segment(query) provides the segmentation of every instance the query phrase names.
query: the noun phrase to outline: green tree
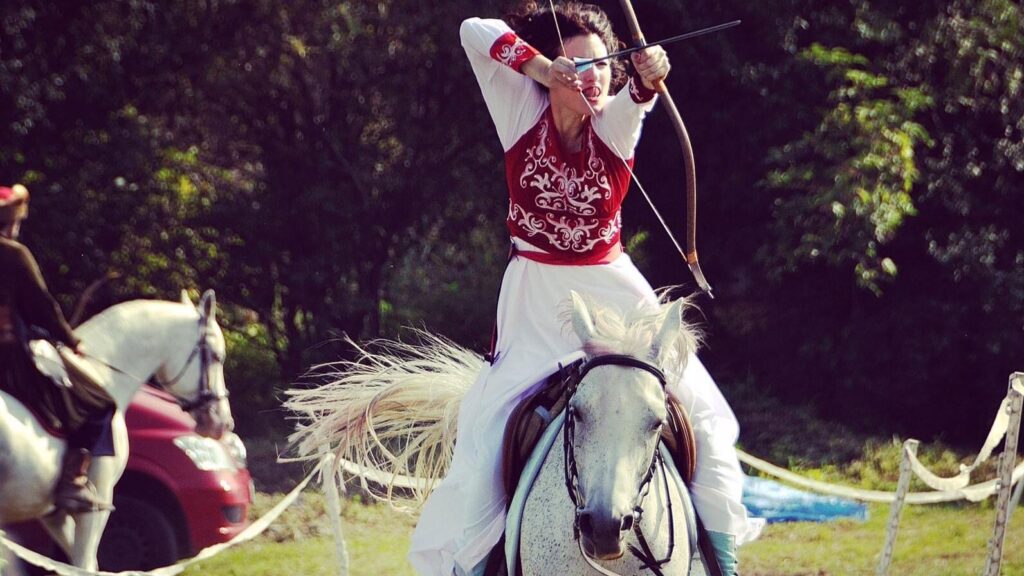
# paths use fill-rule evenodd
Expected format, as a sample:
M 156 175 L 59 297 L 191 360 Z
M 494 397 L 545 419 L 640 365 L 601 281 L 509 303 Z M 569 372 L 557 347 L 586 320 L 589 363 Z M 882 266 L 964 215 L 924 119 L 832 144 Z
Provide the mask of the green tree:
M 32 216 L 24 232 L 66 305 L 91 282 L 112 273 L 126 278 L 117 290 L 121 294 L 152 295 L 195 282 L 195 271 L 185 263 L 186 252 L 204 247 L 204 241 L 184 224 L 191 215 L 204 209 L 187 180 L 178 177 L 189 163 L 188 155 L 176 152 L 163 118 L 139 112 L 151 87 L 171 83 L 175 77 L 138 41 L 147 40 L 141 22 L 156 10 L 154 3 L 50 3 L 20 2 L 4 4 L 0 48 L 0 170 L 4 182 L 23 181 L 33 191 Z
M 836 266 L 854 265 L 857 283 L 880 295 L 879 276 L 896 276 L 897 268 L 892 259 L 880 253 L 880 246 L 893 239 L 907 217 L 917 214 L 911 194 L 920 176 L 915 151 L 933 143 L 924 129 L 914 118 L 933 103 L 925 91 L 918 87 L 892 87 L 889 78 L 871 71 L 868 59 L 839 48 L 827 49 L 817 43 L 800 53 L 803 57 L 827 69 L 838 78 L 829 98 L 830 106 L 817 129 L 778 150 L 774 162 L 782 166 L 768 175 L 768 186 L 785 192 L 775 199 L 773 231 L 777 241 L 765 246 L 761 254 L 775 277 L 796 270 L 801 263 L 823 261 Z
M 388 3 L 297 2 L 286 5 L 267 1 L 234 6 L 217 16 L 219 50 L 205 74 L 200 114 L 210 164 L 230 166 L 243 162 L 251 185 L 235 188 L 232 199 L 219 205 L 209 219 L 218 224 L 227 252 L 226 267 L 234 300 L 256 311 L 271 333 L 285 375 L 295 376 L 316 356 L 307 354 L 311 346 L 344 331 L 355 337 L 380 334 L 380 302 L 387 300 L 389 274 L 408 251 L 428 249 L 431 235 L 460 235 L 477 220 L 480 175 L 489 170 L 495 158 L 488 149 L 479 152 L 487 134 L 464 130 L 466 111 L 463 95 L 472 91 L 472 80 L 463 69 L 456 39 L 458 5 L 418 14 Z
M 770 276 L 780 279 L 775 295 L 781 308 L 801 304 L 802 325 L 785 349 L 774 350 L 795 364 L 775 371 L 791 393 L 808 393 L 831 412 L 867 426 L 889 422 L 924 434 L 938 431 L 968 414 L 978 426 L 960 429 L 966 437 L 984 427 L 1008 373 L 1016 368 L 1010 351 L 1022 345 L 1024 246 L 1019 225 L 1024 215 L 1018 192 L 1024 182 L 1022 68 L 1021 8 L 1016 2 L 950 2 L 904 7 L 857 2 L 845 18 L 854 38 L 833 38 L 831 50 L 812 44 L 802 51 L 807 60 L 828 70 L 829 96 L 821 102 L 818 125 L 774 152 L 775 170 L 766 182 L 775 194 L 773 240 L 760 251 Z M 877 296 L 853 292 L 842 287 L 852 263 L 859 283 Z

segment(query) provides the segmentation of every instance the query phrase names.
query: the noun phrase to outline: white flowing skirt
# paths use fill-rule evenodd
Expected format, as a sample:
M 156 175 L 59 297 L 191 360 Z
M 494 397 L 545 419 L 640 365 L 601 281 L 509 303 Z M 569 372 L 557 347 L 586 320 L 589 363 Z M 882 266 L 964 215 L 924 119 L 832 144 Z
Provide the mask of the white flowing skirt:
M 409 561 L 420 575 L 446 576 L 467 574 L 486 557 L 504 531 L 506 498 L 501 477 L 501 449 L 506 421 L 517 404 L 560 367 L 582 357 L 581 343 L 563 319 L 572 289 L 601 303 L 631 310 L 643 301 L 657 303 L 656 294 L 625 253 L 610 264 L 587 266 L 558 266 L 515 257 L 506 268 L 498 303 L 496 361 L 483 369 L 461 403 L 455 449 L 449 473 L 428 497 L 412 538 Z M 690 488 L 695 507 L 708 530 L 733 534 L 739 545 L 756 537 L 764 521 L 748 519 L 741 501 L 743 478 L 734 448 L 740 428 L 731 409 L 699 359 L 691 358 L 681 381 L 670 383 L 669 390 L 689 412 L 698 445 L 695 477 Z M 516 239 L 517 246 L 527 251 L 533 248 Z

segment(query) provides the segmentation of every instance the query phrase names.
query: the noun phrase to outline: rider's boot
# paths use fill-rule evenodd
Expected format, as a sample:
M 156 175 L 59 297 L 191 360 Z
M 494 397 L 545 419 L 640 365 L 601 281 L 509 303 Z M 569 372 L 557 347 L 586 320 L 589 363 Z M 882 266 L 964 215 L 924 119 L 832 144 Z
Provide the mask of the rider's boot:
M 737 550 L 734 536 L 720 532 L 708 531 L 707 533 L 715 553 L 721 572 L 724 576 L 736 576 L 738 567 Z
M 70 514 L 112 509 L 109 503 L 103 502 L 100 498 L 95 488 L 88 478 L 88 474 L 92 459 L 91 451 L 83 448 L 77 449 L 69 448 L 65 453 L 61 475 L 56 490 L 54 499 L 56 507 Z

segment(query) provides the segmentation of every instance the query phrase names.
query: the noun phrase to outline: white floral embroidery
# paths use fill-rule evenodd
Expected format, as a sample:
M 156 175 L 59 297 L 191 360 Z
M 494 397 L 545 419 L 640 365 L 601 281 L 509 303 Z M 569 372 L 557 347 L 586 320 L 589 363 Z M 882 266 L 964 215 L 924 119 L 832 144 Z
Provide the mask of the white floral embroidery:
M 564 252 L 588 253 L 600 244 L 608 245 L 615 241 L 621 228 L 621 211 L 617 212 L 606 226 L 594 232 L 601 222 L 596 219 L 546 214 L 543 218 L 530 213 L 514 201 L 510 203 L 509 217 L 530 238 L 538 236 L 545 238 L 555 249 Z
M 540 208 L 562 211 L 581 216 L 596 216 L 595 202 L 599 200 L 609 200 L 612 196 L 611 184 L 605 171 L 605 163 L 596 153 L 592 132 L 588 133 L 586 144 L 588 163 L 582 175 L 578 174 L 576 169 L 563 163 L 555 153 L 547 153 L 550 128 L 549 118 L 545 117 L 540 124 L 537 144 L 527 149 L 525 166 L 519 180 L 521 188 L 537 188 L 536 204 Z
M 628 90 L 634 102 L 641 103 L 651 100 L 651 94 L 642 92 L 640 83 L 636 81 L 636 79 L 631 77 L 628 81 Z
M 532 215 L 518 204 L 510 200 L 509 214 L 509 218 L 515 222 L 531 236 L 542 234 L 546 227 L 545 220 L 535 215 Z
M 537 209 L 531 210 L 511 200 L 509 210 L 509 219 L 531 237 L 540 236 L 548 240 L 551 246 L 558 250 L 586 253 L 601 245 L 615 242 L 621 228 L 621 211 L 617 211 L 601 228 L 603 219 L 598 215 L 597 203 L 612 199 L 612 187 L 605 168 L 605 163 L 597 153 L 592 131 L 588 131 L 585 143 L 587 162 L 582 174 L 559 159 L 555 152 L 549 152 L 550 121 L 546 116 L 539 125 L 537 143 L 526 150 L 525 165 L 518 182 L 524 190 L 536 189 L 534 200 Z
M 495 56 L 498 61 L 510 67 L 512 67 L 517 60 L 528 51 L 528 45 L 521 39 L 517 37 L 513 43 L 502 45 L 498 50 Z
M 612 243 L 618 236 L 621 229 L 621 210 L 619 210 L 609 222 L 607 226 L 598 231 L 598 236 L 606 243 Z

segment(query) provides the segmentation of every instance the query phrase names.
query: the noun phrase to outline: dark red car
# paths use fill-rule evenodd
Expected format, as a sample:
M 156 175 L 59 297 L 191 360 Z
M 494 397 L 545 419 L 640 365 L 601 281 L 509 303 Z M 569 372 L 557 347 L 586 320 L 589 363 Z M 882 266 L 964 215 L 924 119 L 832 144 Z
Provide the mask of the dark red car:
M 219 441 L 201 437 L 194 433 L 195 421 L 178 407 L 171 395 L 146 385 L 135 397 L 126 415 L 130 449 L 126 471 L 115 488 L 114 511 L 106 528 L 99 550 L 100 569 L 107 571 L 146 570 L 167 565 L 194 555 L 207 546 L 228 541 L 248 525 L 249 508 L 253 499 L 253 484 L 247 468 L 245 447 L 237 435 L 230 433 Z M 37 525 L 22 525 L 17 532 L 23 542 L 45 553 L 56 548 Z

